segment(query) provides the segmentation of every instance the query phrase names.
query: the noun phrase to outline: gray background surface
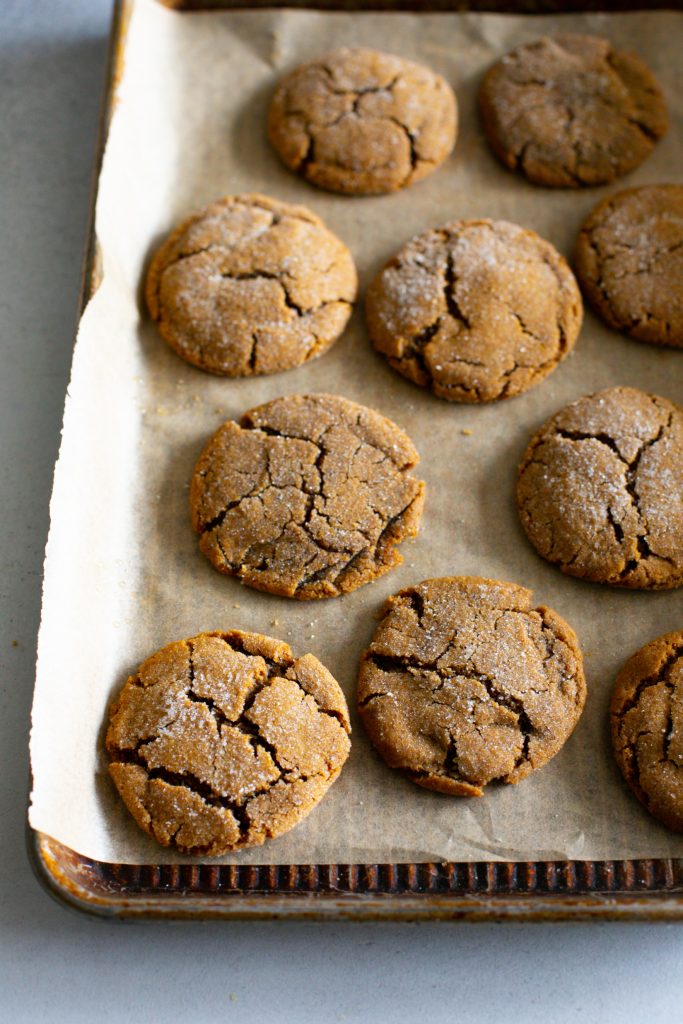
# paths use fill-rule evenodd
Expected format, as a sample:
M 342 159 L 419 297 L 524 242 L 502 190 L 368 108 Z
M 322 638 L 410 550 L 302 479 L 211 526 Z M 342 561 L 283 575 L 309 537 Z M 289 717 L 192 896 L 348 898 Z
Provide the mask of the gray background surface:
M 197 1022 L 267 1020 L 275 1022 L 366 1021 L 398 1022 L 523 1021 L 651 1022 L 679 1020 L 683 981 L 683 931 L 679 925 L 547 925 L 116 924 L 87 919 L 54 904 L 32 877 L 23 846 L 28 773 L 27 740 L 49 499 L 69 370 L 111 0 L 0 0 L 0 485 L 3 494 L 0 549 L 0 1015 L 14 1021 L 161 1021 L 191 1015 Z

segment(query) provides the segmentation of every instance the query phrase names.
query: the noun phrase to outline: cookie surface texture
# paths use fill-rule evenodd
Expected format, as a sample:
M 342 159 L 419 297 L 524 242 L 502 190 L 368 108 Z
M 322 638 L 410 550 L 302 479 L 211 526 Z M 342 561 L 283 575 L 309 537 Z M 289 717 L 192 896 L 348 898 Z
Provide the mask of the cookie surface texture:
M 596 582 L 637 589 L 666 589 L 683 584 L 683 409 L 664 398 L 632 388 L 611 388 L 573 402 L 547 421 L 535 435 L 523 456 L 518 477 L 517 500 L 522 524 L 538 553 L 568 574 Z
M 673 830 L 683 833 L 683 630 L 657 638 L 636 653 L 625 665 L 617 677 L 611 705 L 612 740 L 616 760 L 627 783 L 648 811 Z
M 390 192 L 420 181 L 446 159 L 454 146 L 457 128 L 457 106 L 454 93 L 445 80 L 425 66 L 392 55 L 365 48 L 340 48 L 295 69 L 278 85 L 268 112 L 268 131 L 271 142 L 286 166 L 321 188 L 349 194 L 370 194 Z
M 429 387 L 436 396 L 453 401 L 475 403 L 516 396 L 547 376 L 572 349 L 580 329 L 582 314 L 581 296 L 573 274 L 561 255 L 536 233 L 504 221 L 456 221 L 413 238 L 387 264 L 369 287 L 366 303 L 368 329 L 375 348 L 382 353 L 393 368 L 418 385 Z
M 667 129 L 667 112 L 662 92 L 651 72 L 637 55 L 614 49 L 606 39 L 590 35 L 564 34 L 519 46 L 492 66 L 484 77 L 479 98 L 485 133 L 496 155 L 509 169 L 521 171 L 531 181 L 544 186 L 577 187 L 609 183 L 640 165 Z
M 582 226 L 577 243 L 575 264 L 582 290 L 597 313 L 612 327 L 640 340 L 657 344 L 683 347 L 683 185 L 652 185 L 621 192 L 600 202 Z
M 297 366 L 325 352 L 341 334 L 349 318 L 357 289 L 356 269 L 347 247 L 308 209 L 254 194 L 229 197 L 219 200 L 182 223 L 161 246 L 151 262 L 146 283 L 148 309 L 163 338 L 184 359 L 203 370 L 230 377 L 271 374 Z
M 373 410 L 336 396 L 318 395 L 283 397 L 247 412 L 239 422 L 227 421 L 208 442 L 196 466 L 190 490 L 193 527 L 200 535 L 200 548 L 218 570 L 237 577 L 250 586 L 284 596 L 304 599 L 334 597 L 371 581 L 402 561 L 396 545 L 417 532 L 423 504 L 424 484 L 409 473 L 420 458 L 408 436 L 395 424 Z
M 361 659 L 358 689 L 358 709 L 371 741 L 390 767 L 400 769 L 422 787 L 457 796 L 480 796 L 489 782 L 516 783 L 550 760 L 561 748 L 578 721 L 586 698 L 581 654 L 574 631 L 552 609 L 531 606 L 531 591 L 513 584 L 474 577 L 431 579 L 401 591 L 387 600 L 372 643 Z
M 126 683 L 111 708 L 106 744 L 110 759 L 109 772 L 123 800 L 139 826 L 162 844 L 188 854 L 213 856 L 248 846 L 258 845 L 289 830 L 312 810 L 338 775 L 350 749 L 348 712 L 342 690 L 327 670 L 311 653 L 296 659 L 287 643 L 256 634 L 233 631 L 207 633 L 167 645 L 146 660 Z

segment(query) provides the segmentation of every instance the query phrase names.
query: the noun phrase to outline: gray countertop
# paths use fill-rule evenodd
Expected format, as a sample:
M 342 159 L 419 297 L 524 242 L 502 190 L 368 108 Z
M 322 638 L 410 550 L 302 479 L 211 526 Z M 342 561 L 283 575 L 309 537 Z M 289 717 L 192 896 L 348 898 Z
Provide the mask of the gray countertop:
M 164 924 L 120 924 L 88 919 L 54 904 L 33 878 L 26 858 L 24 833 L 28 771 L 27 741 L 49 500 L 70 363 L 110 8 L 110 0 L 2 0 L 0 7 L 0 333 L 3 355 L 0 377 L 0 478 L 3 528 L 0 535 L 0 654 L 2 661 L 0 719 L 0 1011 L 11 1021 L 149 1021 L 177 1019 L 187 1013 L 200 1022 L 268 1019 L 285 1022 L 354 1021 L 539 1021 L 654 1022 L 679 1019 L 683 982 L 683 933 L 679 925 L 382 925 L 250 923 Z

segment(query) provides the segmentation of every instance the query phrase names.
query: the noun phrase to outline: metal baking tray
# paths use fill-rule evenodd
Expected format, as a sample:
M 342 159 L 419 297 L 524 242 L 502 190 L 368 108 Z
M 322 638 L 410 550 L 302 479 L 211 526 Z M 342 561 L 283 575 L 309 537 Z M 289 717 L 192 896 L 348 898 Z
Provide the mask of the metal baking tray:
M 45 834 L 27 828 L 28 854 L 37 876 L 51 894 L 72 907 L 109 918 L 152 917 L 214 918 L 371 919 L 557 920 L 588 918 L 650 920 L 683 919 L 683 859 L 511 862 L 283 865 L 153 864 L 136 865 L 105 863 L 82 856 Z M 159 0 L 179 10 L 284 6 L 316 9 L 433 10 L 471 10 L 535 14 L 595 10 L 622 10 L 643 8 L 642 0 L 583 2 L 572 0 L 481 0 L 465 3 L 460 0 L 338 0 L 290 0 L 286 5 L 267 0 Z M 116 0 L 110 35 L 105 84 L 93 178 L 79 308 L 80 314 L 97 288 L 101 277 L 94 226 L 94 216 L 100 169 L 125 51 L 127 26 L 133 0 Z M 645 6 L 682 9 L 683 0 Z

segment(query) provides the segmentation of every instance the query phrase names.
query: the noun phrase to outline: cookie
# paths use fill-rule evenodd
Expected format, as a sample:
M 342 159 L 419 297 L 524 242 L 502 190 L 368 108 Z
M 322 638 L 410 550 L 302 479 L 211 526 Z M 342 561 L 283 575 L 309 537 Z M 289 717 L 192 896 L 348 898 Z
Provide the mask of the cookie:
M 651 590 L 678 587 L 683 581 L 683 410 L 666 399 L 632 388 L 614 387 L 583 398 L 562 409 L 542 426 L 530 443 L 521 461 L 517 489 L 518 510 L 526 533 L 539 554 L 569 575 L 614 586 Z
M 564 258 L 536 233 L 504 221 L 472 220 L 452 222 L 411 239 L 387 264 L 371 284 L 366 301 L 367 326 L 375 348 L 382 353 L 393 368 L 418 385 L 429 387 L 436 396 L 453 401 L 479 403 L 518 395 L 548 375 L 573 348 L 582 321 L 582 304 L 578 286 Z
M 614 754 L 623 776 L 633 792 L 651 814 L 675 831 L 683 832 L 683 630 L 658 637 L 633 655 L 622 669 L 617 678 L 611 704 L 611 725 Z
M 575 264 L 580 283 L 586 297 L 598 314 L 611 326 L 637 339 L 657 344 L 683 347 L 683 185 L 649 185 L 627 190 L 601 201 L 583 224 L 577 242 Z
M 516 784 L 559 752 L 580 718 L 586 691 L 581 654 L 574 631 L 552 609 L 531 606 L 532 592 L 514 584 L 474 577 L 449 577 L 427 580 L 387 599 L 370 647 L 362 656 L 358 684 L 358 711 L 372 743 L 389 766 L 399 769 L 420 786 L 455 796 L 481 796 L 486 785 L 494 781 Z
M 520 171 L 531 181 L 544 186 L 575 187 L 606 184 L 639 166 L 667 130 L 667 112 L 662 92 L 650 71 L 637 55 L 613 49 L 608 40 L 588 35 L 562 34 L 552 38 L 545 37 L 514 49 L 490 68 L 483 80 L 478 97 L 485 133 L 497 157 L 510 169 Z
M 457 128 L 457 106 L 454 93 L 445 80 L 425 66 L 392 55 L 365 48 L 340 48 L 295 69 L 281 81 L 272 99 L 268 114 L 268 136 L 285 165 L 318 187 L 347 194 L 367 194 L 392 192 L 421 180 L 444 161 L 454 147 Z
M 184 854 L 214 856 L 244 847 L 258 845 L 291 829 L 313 809 L 340 772 L 350 749 L 348 712 L 343 693 L 327 669 L 310 653 L 296 659 L 287 643 L 253 633 L 232 631 L 206 633 L 167 645 L 147 659 L 127 681 L 111 708 L 106 747 L 110 758 L 109 773 L 135 822 L 163 846 L 173 846 Z
M 335 597 L 371 581 L 402 561 L 396 545 L 417 532 L 423 504 L 424 484 L 409 473 L 420 459 L 409 437 L 394 423 L 370 409 L 337 396 L 320 394 L 304 396 L 292 395 L 266 403 L 221 426 L 207 444 L 197 464 L 190 488 L 192 524 L 200 536 L 200 548 L 217 570 L 237 577 L 253 588 L 302 599 Z
M 147 276 L 146 295 L 149 311 L 163 338 L 184 359 L 203 370 L 230 377 L 270 374 L 293 368 L 325 352 L 340 335 L 348 321 L 358 285 L 354 263 L 346 246 L 310 210 L 255 194 L 226 197 L 185 220 L 165 241 L 152 260 Z

